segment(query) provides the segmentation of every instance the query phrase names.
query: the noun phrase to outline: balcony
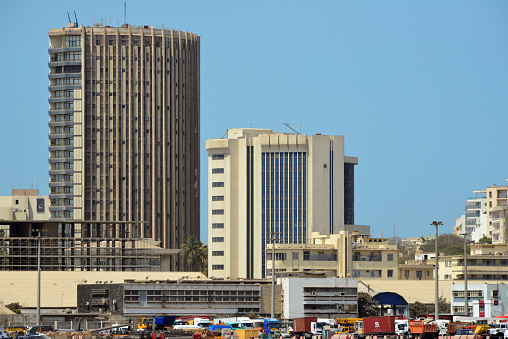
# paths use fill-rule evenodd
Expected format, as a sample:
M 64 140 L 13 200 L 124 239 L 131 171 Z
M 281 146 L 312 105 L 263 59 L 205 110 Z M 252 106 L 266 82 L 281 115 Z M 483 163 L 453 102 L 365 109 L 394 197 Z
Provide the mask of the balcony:
M 74 170 L 72 169 L 50 169 L 49 171 L 49 175 L 66 174 L 73 174 L 74 172 Z
M 74 206 L 68 205 L 67 206 L 63 205 L 58 206 L 52 205 L 50 206 L 49 207 L 49 211 L 66 210 L 70 211 L 74 209 Z
M 67 120 L 55 121 L 51 121 L 48 123 L 48 127 L 73 126 L 73 120 L 69 119 Z
M 55 139 L 68 138 L 72 138 L 74 137 L 74 133 L 72 132 L 61 133 L 51 132 L 49 135 L 49 139 Z
M 76 60 L 71 61 L 69 60 L 61 60 L 59 61 L 52 61 L 48 62 L 48 67 L 64 66 L 75 65 L 82 65 L 82 61 L 80 60 L 76 61 Z
M 75 99 L 72 97 L 50 97 L 48 100 L 49 103 L 62 102 L 71 102 Z
M 49 182 L 49 187 L 53 187 L 66 186 L 72 187 L 73 185 L 73 181 L 62 181 L 56 182 L 57 181 L 53 182 Z
M 51 145 L 48 147 L 48 151 L 53 151 L 66 150 L 70 150 L 74 149 L 74 146 L 72 145 Z
M 75 89 L 81 89 L 81 85 L 65 85 L 61 84 L 63 85 L 52 85 L 48 86 L 48 91 L 58 90 Z
M 61 46 L 63 47 L 58 47 L 48 48 L 48 54 L 54 53 L 69 52 L 81 52 L 82 48 L 80 47 L 65 47 Z
M 50 73 L 48 76 L 49 79 L 64 78 L 81 78 L 81 73 Z
M 74 198 L 74 194 L 70 193 L 51 193 L 50 191 L 49 195 L 50 199 L 54 199 L 59 198 L 61 199 L 66 198 Z

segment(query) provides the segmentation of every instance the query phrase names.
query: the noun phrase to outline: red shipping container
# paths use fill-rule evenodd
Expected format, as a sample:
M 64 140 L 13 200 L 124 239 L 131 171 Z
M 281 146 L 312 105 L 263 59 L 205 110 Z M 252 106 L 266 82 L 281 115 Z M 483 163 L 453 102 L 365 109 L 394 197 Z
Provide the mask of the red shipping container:
M 313 322 L 317 322 L 317 317 L 303 317 L 301 318 L 294 318 L 293 321 L 293 332 L 299 333 L 300 332 L 311 332 L 311 323 Z
M 364 327 L 364 334 L 395 334 L 395 322 L 396 316 L 380 316 L 378 317 L 367 317 L 363 319 Z
M 193 335 L 193 339 L 201 339 L 201 334 L 199 333 L 194 333 Z

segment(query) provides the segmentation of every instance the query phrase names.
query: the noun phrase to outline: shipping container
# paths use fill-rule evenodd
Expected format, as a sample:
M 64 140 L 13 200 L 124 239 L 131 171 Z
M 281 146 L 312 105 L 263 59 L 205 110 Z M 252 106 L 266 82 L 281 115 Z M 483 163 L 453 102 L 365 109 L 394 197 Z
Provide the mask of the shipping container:
M 301 333 L 305 332 L 310 333 L 311 331 L 311 323 L 313 322 L 317 322 L 317 317 L 303 317 L 301 318 L 294 318 L 293 321 L 293 332 L 296 333 Z
M 395 334 L 395 319 L 400 318 L 393 316 L 379 316 L 375 317 L 367 317 L 363 319 L 364 333 L 365 335 L 372 334 Z

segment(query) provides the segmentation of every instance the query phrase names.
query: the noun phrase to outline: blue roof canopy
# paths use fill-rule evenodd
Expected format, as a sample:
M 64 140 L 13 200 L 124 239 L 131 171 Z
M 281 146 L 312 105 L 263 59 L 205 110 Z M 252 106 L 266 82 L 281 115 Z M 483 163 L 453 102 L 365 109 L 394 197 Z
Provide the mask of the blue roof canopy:
M 390 292 L 382 292 L 377 294 L 372 298 L 378 301 L 381 305 L 404 305 L 404 306 L 408 305 L 408 304 L 404 298 L 400 295 L 396 293 Z

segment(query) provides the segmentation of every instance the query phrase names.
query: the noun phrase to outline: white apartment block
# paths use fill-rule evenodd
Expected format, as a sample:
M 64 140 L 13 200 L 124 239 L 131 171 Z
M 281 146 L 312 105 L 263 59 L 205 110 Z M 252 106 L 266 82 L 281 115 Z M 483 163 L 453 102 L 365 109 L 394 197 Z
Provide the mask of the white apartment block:
M 248 278 L 266 278 L 266 245 L 274 238 L 277 244 L 307 244 L 313 231 L 326 235 L 338 233 L 354 223 L 354 167 L 358 162 L 357 158 L 344 156 L 344 136 L 317 135 L 312 136 L 282 133 L 274 133 L 269 129 L 229 129 L 227 139 L 213 139 L 206 142 L 209 160 L 208 171 L 209 275 L 213 277 Z
M 474 284 L 468 283 L 468 305 L 469 315 L 473 317 L 493 317 L 507 314 L 508 310 L 508 287 L 505 283 L 487 284 Z M 451 315 L 465 315 L 465 289 L 464 284 L 455 284 L 451 286 Z
M 487 205 L 487 213 L 489 233 L 492 238 L 492 244 L 508 244 L 508 231 L 507 227 L 508 209 L 508 186 L 494 186 L 496 185 L 487 187 L 486 191 Z

